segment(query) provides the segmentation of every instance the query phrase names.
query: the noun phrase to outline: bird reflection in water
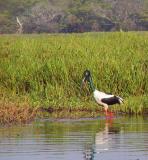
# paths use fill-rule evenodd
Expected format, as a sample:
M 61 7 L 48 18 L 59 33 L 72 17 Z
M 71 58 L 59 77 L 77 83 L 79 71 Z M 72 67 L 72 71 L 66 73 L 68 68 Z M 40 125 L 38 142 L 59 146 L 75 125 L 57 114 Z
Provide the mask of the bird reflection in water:
M 99 154 L 103 152 L 107 152 L 109 149 L 111 144 L 108 142 L 112 139 L 110 135 L 111 134 L 117 134 L 121 131 L 120 130 L 118 127 L 114 127 L 113 124 L 113 119 L 107 119 L 105 120 L 105 124 L 103 123 L 102 125 L 100 122 L 99 126 L 100 125 L 98 129 L 100 130 L 95 134 L 94 140 L 92 144 L 87 144 L 85 145 L 84 158 L 86 160 L 94 160 L 94 158 L 95 154 Z M 99 129 L 104 128 L 101 130 Z

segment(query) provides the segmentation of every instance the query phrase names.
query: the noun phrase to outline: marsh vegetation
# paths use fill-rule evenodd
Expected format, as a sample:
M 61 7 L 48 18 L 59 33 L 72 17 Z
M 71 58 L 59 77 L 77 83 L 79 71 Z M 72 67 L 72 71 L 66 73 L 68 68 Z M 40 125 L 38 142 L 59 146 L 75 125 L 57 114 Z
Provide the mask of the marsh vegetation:
M 112 110 L 117 111 L 121 111 L 125 113 L 130 113 L 141 114 L 147 112 L 148 104 L 148 100 L 147 96 L 148 92 L 148 32 L 133 32 L 123 33 L 116 32 L 114 33 L 96 33 L 74 34 L 55 34 L 49 35 L 45 34 L 37 35 L 4 35 L 0 37 L 0 57 L 1 61 L 0 66 L 0 82 L 1 106 L 6 106 L 2 104 L 6 104 L 13 103 L 14 106 L 21 106 L 22 103 L 32 108 L 45 108 L 50 111 L 57 110 L 77 111 L 84 110 L 94 111 L 103 109 L 94 102 L 94 100 L 88 88 L 86 88 L 80 95 L 80 84 L 83 72 L 86 68 L 91 70 L 93 79 L 97 89 L 106 92 L 112 93 L 116 95 L 119 95 L 125 99 L 125 103 L 121 106 L 116 106 L 112 107 Z

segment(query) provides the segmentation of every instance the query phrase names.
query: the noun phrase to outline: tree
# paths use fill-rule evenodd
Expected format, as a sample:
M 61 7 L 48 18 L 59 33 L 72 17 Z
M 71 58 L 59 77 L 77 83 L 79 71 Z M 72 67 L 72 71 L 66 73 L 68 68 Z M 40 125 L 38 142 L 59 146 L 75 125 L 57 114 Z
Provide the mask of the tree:
M 110 4 L 110 9 L 108 10 L 106 10 L 106 15 L 112 22 L 116 24 L 115 27 L 116 27 L 115 30 L 136 30 L 137 28 L 137 24 L 136 24 L 138 17 L 142 12 L 144 7 L 144 4 L 142 0 L 110 0 L 105 0 L 106 4 L 107 2 L 109 6 Z
M 28 33 L 35 32 L 39 32 L 37 33 L 44 32 L 57 32 L 59 31 L 59 27 L 60 23 L 61 20 L 64 15 L 62 11 L 57 9 L 53 6 L 41 3 L 36 5 L 31 9 L 30 14 L 23 17 L 24 21 L 24 31 Z

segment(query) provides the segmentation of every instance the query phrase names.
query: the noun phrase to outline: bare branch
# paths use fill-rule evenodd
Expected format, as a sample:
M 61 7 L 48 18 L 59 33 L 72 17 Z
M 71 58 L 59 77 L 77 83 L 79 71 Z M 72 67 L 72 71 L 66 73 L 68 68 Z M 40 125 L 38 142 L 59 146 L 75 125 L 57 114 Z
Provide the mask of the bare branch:
M 23 22 L 22 24 L 17 16 L 16 19 L 19 27 L 17 31 L 17 33 L 21 34 L 22 32 L 23 34 Z

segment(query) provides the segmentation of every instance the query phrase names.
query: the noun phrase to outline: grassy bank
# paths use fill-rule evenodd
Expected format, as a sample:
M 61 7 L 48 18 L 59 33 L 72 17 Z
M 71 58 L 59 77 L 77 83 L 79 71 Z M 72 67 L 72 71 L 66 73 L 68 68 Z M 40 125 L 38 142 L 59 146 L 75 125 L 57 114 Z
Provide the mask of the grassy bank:
M 25 102 L 31 107 L 35 108 L 40 107 L 53 109 L 84 110 L 90 109 L 91 110 L 101 109 L 94 101 L 91 94 L 86 89 L 80 96 L 80 84 L 83 71 L 87 68 L 91 70 L 93 79 L 96 86 L 99 90 L 116 94 L 122 96 L 125 100 L 125 104 L 121 107 L 114 106 L 115 110 L 119 110 L 128 113 L 141 113 L 148 109 L 148 104 L 147 98 L 148 90 L 148 32 L 131 32 L 129 33 L 93 33 L 77 34 L 43 35 L 6 35 L 0 36 L 0 84 L 1 104 L 6 102 L 18 103 Z

